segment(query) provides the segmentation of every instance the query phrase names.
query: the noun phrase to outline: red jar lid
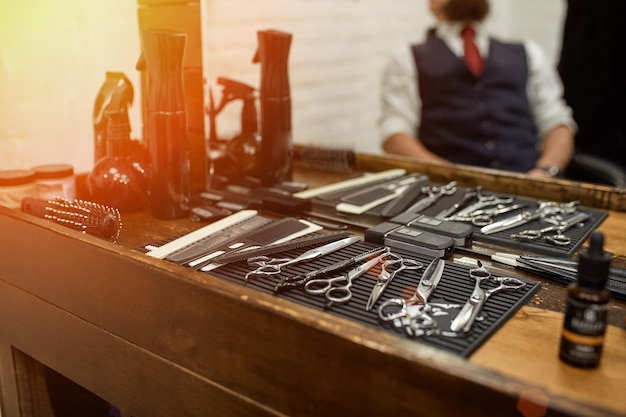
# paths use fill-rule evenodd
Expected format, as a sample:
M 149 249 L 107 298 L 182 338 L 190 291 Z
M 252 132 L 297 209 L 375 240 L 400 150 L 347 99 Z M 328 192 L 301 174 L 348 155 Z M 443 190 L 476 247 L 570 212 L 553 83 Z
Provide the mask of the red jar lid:
M 37 179 L 51 179 L 68 177 L 73 175 L 74 171 L 72 165 L 66 164 L 49 164 L 33 167 L 32 169 L 35 173 Z
M 2 170 L 0 173 L 0 186 L 13 186 L 24 185 L 30 183 L 34 181 L 36 177 L 35 172 L 31 170 Z

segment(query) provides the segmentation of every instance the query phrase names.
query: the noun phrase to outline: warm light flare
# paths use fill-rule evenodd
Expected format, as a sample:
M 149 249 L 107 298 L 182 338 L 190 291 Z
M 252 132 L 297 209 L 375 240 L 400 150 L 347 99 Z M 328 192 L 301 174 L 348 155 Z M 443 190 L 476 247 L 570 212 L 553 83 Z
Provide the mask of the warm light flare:
M 104 2 L 90 2 L 78 0 L 22 0 L 18 1 L 3 1 L 0 6 L 0 112 L 0 168 L 26 168 L 38 164 L 61 162 L 72 164 L 78 172 L 91 169 L 93 150 L 92 112 L 94 100 L 108 70 L 125 72 L 138 88 L 139 76 L 134 67 L 139 55 L 139 40 L 135 2 L 124 0 L 108 0 Z M 134 102 L 131 117 L 134 131 L 139 132 L 141 128 L 139 118 L 140 106 Z

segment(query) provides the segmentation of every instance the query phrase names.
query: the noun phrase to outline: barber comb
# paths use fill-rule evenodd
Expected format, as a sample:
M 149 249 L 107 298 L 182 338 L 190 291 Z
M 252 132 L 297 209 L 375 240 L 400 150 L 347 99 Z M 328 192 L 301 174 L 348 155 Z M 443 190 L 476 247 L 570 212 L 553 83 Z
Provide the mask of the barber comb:
M 79 200 L 70 201 L 66 199 L 59 197 L 48 200 L 44 200 L 27 197 L 23 199 L 21 207 L 22 211 L 40 218 L 49 220 L 78 231 L 100 238 L 115 242 L 120 234 L 122 225 L 120 212 L 116 209 L 108 206 L 91 202 Z

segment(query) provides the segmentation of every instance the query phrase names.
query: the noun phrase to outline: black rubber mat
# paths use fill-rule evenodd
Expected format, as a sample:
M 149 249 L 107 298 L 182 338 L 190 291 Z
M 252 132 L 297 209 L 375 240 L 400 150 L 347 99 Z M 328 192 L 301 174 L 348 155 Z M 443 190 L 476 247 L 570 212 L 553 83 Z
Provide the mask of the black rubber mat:
M 307 294 L 303 289 L 296 289 L 285 292 L 274 293 L 275 286 L 285 277 L 309 272 L 376 248 L 367 242 L 359 242 L 339 251 L 310 262 L 290 266 L 279 274 L 270 276 L 254 276 L 247 281 L 243 278 L 255 267 L 244 261 L 235 263 L 209 272 L 211 275 L 289 300 L 308 307 L 358 322 L 364 325 L 404 335 L 412 340 L 462 356 L 467 357 L 483 343 L 523 305 L 529 301 L 540 285 L 536 281 L 524 280 L 526 285 L 518 290 L 497 292 L 488 299 L 479 318 L 467 334 L 452 336 L 449 330 L 449 324 L 461 307 L 467 300 L 473 291 L 475 282 L 469 277 L 469 267 L 447 262 L 441 281 L 429 300 L 429 303 L 440 303 L 457 304 L 457 308 L 451 308 L 446 314 L 436 318 L 440 331 L 435 334 L 416 337 L 404 331 L 402 327 L 397 327 L 391 322 L 384 322 L 379 318 L 378 307 L 385 300 L 399 297 L 408 298 L 414 292 L 424 268 L 416 271 L 405 270 L 398 273 L 371 311 L 364 310 L 380 270 L 380 266 L 371 270 L 369 274 L 355 280 L 351 290 L 353 295 L 349 302 L 341 304 L 335 303 L 329 307 L 325 296 Z M 407 253 L 399 250 L 393 250 L 394 254 L 421 262 L 425 268 L 432 259 L 414 257 Z M 293 258 L 307 249 L 298 249 L 280 254 L 280 258 Z M 482 283 L 484 289 L 494 288 L 496 284 L 490 281 Z
M 522 242 L 511 239 L 509 235 L 525 230 L 541 229 L 549 225 L 545 221 L 535 220 L 518 227 L 488 235 L 481 233 L 479 226 L 474 226 L 474 240 L 511 248 L 517 248 L 524 251 L 560 257 L 570 257 L 575 253 L 607 216 L 605 211 L 583 207 L 579 207 L 577 211 L 589 214 L 590 218 L 580 227 L 574 227 L 563 233 L 571 239 L 571 243 L 563 246 L 558 246 L 540 239 Z M 341 193 L 335 192 L 314 198 L 311 214 L 327 219 L 366 228 L 374 226 L 388 220 L 383 218 L 380 214 L 386 203 L 376 207 L 360 215 L 352 215 L 335 211 L 335 207 L 339 202 Z M 433 217 L 461 200 L 467 189 L 459 187 L 453 195 L 444 195 L 435 203 L 420 213 Z M 519 198 L 502 194 L 496 194 L 502 197 L 514 197 L 514 203 L 522 206 L 517 210 L 502 214 L 494 218 L 495 221 L 520 213 L 525 210 L 533 210 L 538 207 L 539 201 Z M 443 185 L 426 181 L 423 185 Z M 490 194 L 486 190 L 483 194 Z

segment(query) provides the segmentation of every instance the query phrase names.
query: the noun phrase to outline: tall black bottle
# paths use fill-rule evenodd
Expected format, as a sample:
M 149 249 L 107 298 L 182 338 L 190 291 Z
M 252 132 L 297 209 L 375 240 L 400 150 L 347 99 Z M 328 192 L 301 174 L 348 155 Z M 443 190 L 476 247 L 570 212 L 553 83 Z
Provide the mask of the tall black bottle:
M 275 30 L 258 31 L 258 49 L 253 62 L 261 62 L 260 104 L 261 126 L 261 140 L 256 169 L 256 176 L 265 184 L 271 185 L 278 182 L 291 179 L 293 148 L 291 118 L 291 103 L 288 70 L 288 60 L 292 34 Z
M 183 76 L 183 61 L 187 34 L 162 30 L 143 30 L 142 35 L 142 57 L 146 73 L 146 130 L 148 149 L 150 156 L 150 200 L 153 217 L 163 219 L 170 219 L 183 217 L 188 213 L 190 197 L 190 170 L 189 147 L 187 139 L 187 116 Z

